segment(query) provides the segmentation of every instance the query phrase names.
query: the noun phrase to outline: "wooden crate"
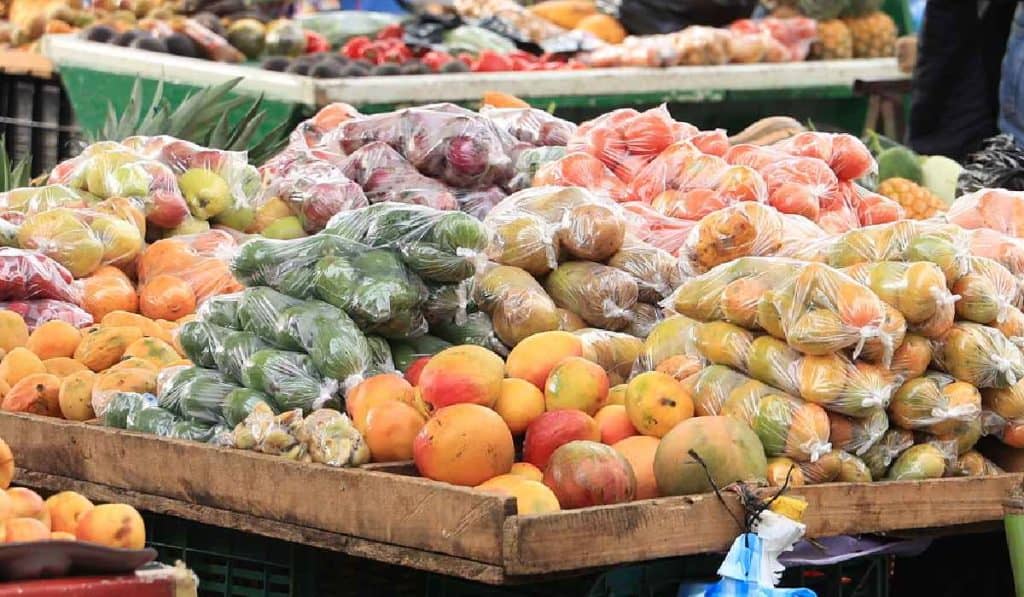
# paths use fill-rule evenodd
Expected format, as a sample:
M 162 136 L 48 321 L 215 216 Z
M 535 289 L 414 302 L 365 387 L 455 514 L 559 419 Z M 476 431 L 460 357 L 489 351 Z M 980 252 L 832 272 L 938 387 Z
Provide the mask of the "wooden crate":
M 713 494 L 666 498 L 534 516 L 517 516 L 513 499 L 421 479 L 404 470 L 338 469 L 320 465 L 286 462 L 270 456 L 31 415 L 3 413 L 0 417 L 0 435 L 13 447 L 19 469 L 17 483 L 48 490 L 76 490 L 98 501 L 124 501 L 148 510 L 378 560 L 494 584 L 521 582 L 544 576 L 665 557 L 726 550 L 740 530 L 724 506 Z M 1024 473 L 988 477 L 868 484 L 832 484 L 793 489 L 810 503 L 805 516 L 809 537 L 947 527 L 1001 520 L 1004 499 L 1024 483 Z M 728 507 L 739 513 L 738 500 L 727 498 Z

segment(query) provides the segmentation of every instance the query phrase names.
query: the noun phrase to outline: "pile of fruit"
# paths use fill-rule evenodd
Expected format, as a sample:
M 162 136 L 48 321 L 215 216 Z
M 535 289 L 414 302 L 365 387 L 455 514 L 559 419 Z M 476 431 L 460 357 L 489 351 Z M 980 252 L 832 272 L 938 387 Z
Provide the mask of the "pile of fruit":
M 8 444 L 0 438 L 0 537 L 3 543 L 37 542 L 54 540 L 87 542 L 114 548 L 142 550 L 145 546 L 145 528 L 143 519 L 135 508 L 124 503 L 95 505 L 83 495 L 72 491 L 59 492 L 44 499 L 33 490 L 22 487 L 9 487 L 15 473 L 15 458 Z
M 763 0 L 763 4 L 771 8 L 775 17 L 790 18 L 800 15 L 817 20 L 818 37 L 811 48 L 811 57 L 820 59 L 877 58 L 894 56 L 898 30 L 895 23 L 891 17 L 880 9 L 884 0 Z

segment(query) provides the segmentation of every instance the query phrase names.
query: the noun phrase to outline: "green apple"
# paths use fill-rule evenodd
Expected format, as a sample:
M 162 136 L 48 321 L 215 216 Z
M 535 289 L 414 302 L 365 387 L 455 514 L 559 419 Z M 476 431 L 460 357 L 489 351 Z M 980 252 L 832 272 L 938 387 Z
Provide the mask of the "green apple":
M 285 240 L 300 238 L 307 236 L 298 217 L 294 216 L 288 216 L 276 220 L 268 226 L 262 232 L 263 236 L 274 239 Z
M 192 168 L 184 172 L 178 179 L 178 183 L 193 216 L 202 220 L 207 220 L 219 214 L 230 207 L 232 203 L 232 194 L 224 178 L 212 170 L 203 168 Z

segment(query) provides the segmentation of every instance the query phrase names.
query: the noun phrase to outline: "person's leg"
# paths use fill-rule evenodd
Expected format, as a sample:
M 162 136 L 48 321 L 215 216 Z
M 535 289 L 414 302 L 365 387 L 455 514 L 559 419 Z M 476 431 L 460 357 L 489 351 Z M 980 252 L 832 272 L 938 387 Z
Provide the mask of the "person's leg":
M 1011 28 L 1002 65 L 999 93 L 1000 108 L 998 120 L 999 129 L 1004 133 L 1013 135 L 1018 145 L 1024 145 L 1024 4 L 1018 4 Z

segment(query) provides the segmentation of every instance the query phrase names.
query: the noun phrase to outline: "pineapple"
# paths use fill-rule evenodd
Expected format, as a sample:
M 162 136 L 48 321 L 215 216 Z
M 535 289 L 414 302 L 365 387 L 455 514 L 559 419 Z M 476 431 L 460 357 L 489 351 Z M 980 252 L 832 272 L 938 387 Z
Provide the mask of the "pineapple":
M 849 29 L 843 21 L 838 19 L 833 19 L 818 22 L 818 40 L 811 45 L 810 58 L 825 60 L 848 59 L 853 57 L 852 37 Z
M 904 209 L 908 218 L 920 220 L 929 218 L 947 211 L 948 207 L 943 200 L 926 188 L 908 179 L 895 177 L 887 179 L 878 186 L 878 193 L 899 203 Z
M 852 39 L 854 58 L 871 58 L 890 57 L 894 55 L 897 32 L 896 24 L 890 16 L 880 11 L 874 11 L 863 16 L 849 17 L 844 20 L 850 31 Z

